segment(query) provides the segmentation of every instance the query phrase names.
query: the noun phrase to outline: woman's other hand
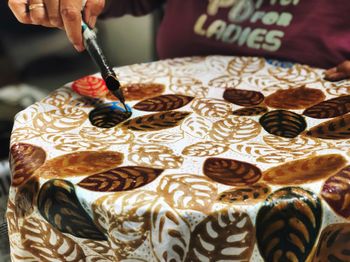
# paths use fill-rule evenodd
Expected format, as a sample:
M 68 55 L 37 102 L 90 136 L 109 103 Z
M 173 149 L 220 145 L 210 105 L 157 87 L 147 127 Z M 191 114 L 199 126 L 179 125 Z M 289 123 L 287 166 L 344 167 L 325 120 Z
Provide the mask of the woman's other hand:
M 83 0 L 9 0 L 9 6 L 19 22 L 26 24 L 40 25 L 48 27 L 57 27 L 65 30 L 68 38 L 74 46 L 76 50 L 83 52 L 84 48 L 81 30 L 81 24 L 82 16 L 81 12 L 83 3 Z M 98 16 L 103 10 L 105 4 L 105 0 L 87 0 L 83 13 L 84 19 L 92 28 L 94 27 Z
M 349 60 L 340 64 L 336 67 L 329 69 L 325 72 L 325 79 L 331 81 L 338 81 L 350 78 L 350 60 Z

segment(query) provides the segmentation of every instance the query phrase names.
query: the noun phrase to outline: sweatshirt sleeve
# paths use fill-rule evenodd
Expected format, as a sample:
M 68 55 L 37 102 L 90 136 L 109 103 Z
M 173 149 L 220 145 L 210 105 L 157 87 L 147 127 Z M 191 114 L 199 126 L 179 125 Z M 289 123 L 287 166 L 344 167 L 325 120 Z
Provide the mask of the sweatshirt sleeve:
M 100 18 L 116 17 L 120 17 L 127 14 L 135 16 L 140 16 L 148 14 L 155 10 L 157 8 L 161 6 L 165 1 L 166 0 L 107 0 L 106 3 L 105 11 L 101 14 Z

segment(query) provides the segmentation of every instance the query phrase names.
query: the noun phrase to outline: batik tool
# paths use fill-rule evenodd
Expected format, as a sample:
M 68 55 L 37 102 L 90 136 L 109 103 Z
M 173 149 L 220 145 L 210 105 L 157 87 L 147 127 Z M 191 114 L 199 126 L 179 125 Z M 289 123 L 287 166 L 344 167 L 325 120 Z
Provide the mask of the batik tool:
M 84 42 L 85 47 L 89 54 L 92 59 L 98 67 L 100 69 L 101 75 L 105 82 L 107 87 L 112 94 L 119 99 L 123 106 L 126 112 L 130 111 L 129 110 L 125 103 L 125 99 L 122 92 L 120 83 L 118 80 L 116 75 L 103 53 L 101 48 L 98 43 L 96 33 L 92 30 L 89 27 L 86 23 L 82 21 L 82 31 Z

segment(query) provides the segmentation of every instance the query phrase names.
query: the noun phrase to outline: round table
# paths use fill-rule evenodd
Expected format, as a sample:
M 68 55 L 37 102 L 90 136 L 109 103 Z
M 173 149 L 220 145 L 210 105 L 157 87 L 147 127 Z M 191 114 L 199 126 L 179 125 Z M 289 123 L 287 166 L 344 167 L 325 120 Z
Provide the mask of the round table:
M 12 261 L 300 261 L 350 261 L 350 140 L 350 81 L 332 83 L 323 80 L 323 71 L 303 65 L 254 57 L 207 56 L 167 60 L 116 68 L 131 115 L 126 112 L 109 92 L 99 75 L 86 76 L 57 90 L 41 101 L 20 112 L 16 117 L 11 140 L 11 159 L 12 181 L 7 212 Z

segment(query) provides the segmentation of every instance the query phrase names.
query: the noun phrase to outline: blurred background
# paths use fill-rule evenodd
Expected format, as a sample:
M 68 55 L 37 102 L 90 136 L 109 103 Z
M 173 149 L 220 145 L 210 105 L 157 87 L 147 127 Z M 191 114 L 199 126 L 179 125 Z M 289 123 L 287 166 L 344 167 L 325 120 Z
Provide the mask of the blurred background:
M 8 159 L 9 140 L 15 114 L 19 111 L 39 100 L 55 89 L 66 83 L 98 71 L 86 52 L 80 53 L 76 52 L 67 40 L 64 31 L 20 24 L 12 14 L 7 5 L 7 1 L 0 1 L 0 133 L 0 262 L 9 261 L 6 222 L 4 215 L 6 208 L 8 189 L 10 182 Z M 127 16 L 121 18 L 99 21 L 97 25 L 99 41 L 109 60 L 113 66 L 119 66 L 142 62 L 152 61 L 156 59 L 155 44 L 155 35 L 161 16 L 160 10 L 152 14 L 138 18 Z

